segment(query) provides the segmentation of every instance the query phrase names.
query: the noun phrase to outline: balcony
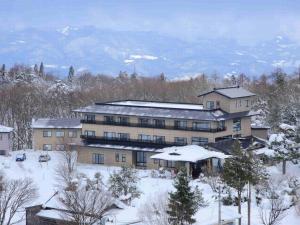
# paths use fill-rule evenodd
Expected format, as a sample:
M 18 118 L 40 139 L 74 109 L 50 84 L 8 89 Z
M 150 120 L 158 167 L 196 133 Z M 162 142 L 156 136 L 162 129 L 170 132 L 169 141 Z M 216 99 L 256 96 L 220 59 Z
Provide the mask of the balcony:
M 184 144 L 177 143 L 173 142 L 164 142 L 146 141 L 142 141 L 138 139 L 130 139 L 124 140 L 126 139 L 112 138 L 108 138 L 101 136 L 95 136 L 81 135 L 80 137 L 82 138 L 84 143 L 87 144 L 99 144 L 116 145 L 129 146 L 133 147 L 150 148 L 158 148 L 156 149 L 174 146 L 183 146 Z
M 81 123 L 88 124 L 107 125 L 120 126 L 133 127 L 148 128 L 159 129 L 178 130 L 192 131 L 199 132 L 207 132 L 214 133 L 219 132 L 226 131 L 226 127 L 214 128 L 196 128 L 190 127 L 170 126 L 157 126 L 153 124 L 137 123 L 124 123 L 113 121 L 105 121 L 87 120 L 81 120 Z

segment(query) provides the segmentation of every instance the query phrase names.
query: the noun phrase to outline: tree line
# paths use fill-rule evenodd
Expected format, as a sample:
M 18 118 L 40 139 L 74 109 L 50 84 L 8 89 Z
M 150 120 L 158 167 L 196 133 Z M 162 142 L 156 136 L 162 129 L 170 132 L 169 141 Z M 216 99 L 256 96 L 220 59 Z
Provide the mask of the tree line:
M 290 74 L 285 73 L 282 69 L 278 68 L 271 73 L 253 77 L 243 74 L 227 76 L 223 77 L 217 74 L 201 74 L 187 79 L 177 80 L 168 79 L 163 73 L 153 77 L 143 76 L 135 73 L 131 74 L 121 71 L 117 76 L 111 76 L 103 74 L 96 74 L 86 71 L 76 73 L 72 65 L 66 77 L 62 78 L 55 74 L 45 72 L 43 62 L 38 66 L 31 67 L 24 65 L 15 65 L 8 69 L 4 64 L 0 70 L 0 123 L 15 128 L 16 139 L 14 145 L 15 149 L 27 148 L 31 148 L 32 133 L 30 127 L 33 118 L 48 117 L 52 118 L 59 117 L 75 117 L 71 110 L 97 102 L 127 99 L 180 102 L 197 103 L 201 103 L 197 96 L 201 93 L 210 90 L 215 87 L 220 87 L 236 85 L 243 86 L 258 95 L 258 101 L 254 108 L 260 112 L 259 121 L 276 129 L 280 123 L 296 124 L 300 114 L 300 70 Z

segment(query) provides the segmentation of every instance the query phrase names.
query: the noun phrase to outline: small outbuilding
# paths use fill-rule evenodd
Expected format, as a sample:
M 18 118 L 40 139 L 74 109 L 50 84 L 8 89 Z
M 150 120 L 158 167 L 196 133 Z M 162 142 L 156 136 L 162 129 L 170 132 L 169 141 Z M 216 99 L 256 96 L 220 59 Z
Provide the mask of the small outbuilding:
M 218 172 L 221 168 L 225 158 L 231 157 L 220 152 L 208 150 L 201 146 L 195 145 L 186 145 L 188 146 L 176 147 L 170 147 L 162 149 L 162 153 L 156 154 L 150 157 L 153 159 L 158 160 L 160 164 L 166 164 L 160 161 L 173 162 L 174 168 L 178 169 L 181 167 L 186 167 L 189 174 L 194 178 L 199 177 L 200 173 L 211 173 Z
M 7 155 L 12 151 L 13 141 L 13 128 L 0 125 L 0 155 Z

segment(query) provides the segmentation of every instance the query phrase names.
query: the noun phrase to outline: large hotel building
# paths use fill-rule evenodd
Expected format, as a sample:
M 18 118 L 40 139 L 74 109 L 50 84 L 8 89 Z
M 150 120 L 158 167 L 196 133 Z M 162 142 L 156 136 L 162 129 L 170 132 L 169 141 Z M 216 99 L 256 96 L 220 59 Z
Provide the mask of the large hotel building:
M 149 157 L 160 152 L 164 148 L 173 146 L 196 145 L 207 147 L 213 145 L 222 147 L 227 140 L 232 140 L 233 137 L 248 138 L 253 134 L 251 130 L 251 115 L 250 110 L 256 99 L 254 94 L 241 87 L 217 88 L 199 96 L 199 104 L 191 104 L 130 100 L 99 103 L 74 110 L 80 119 L 60 121 L 57 129 L 55 125 L 55 120 L 49 120 L 45 123 L 45 119 L 36 120 L 33 125 L 33 135 L 34 149 L 54 150 L 63 148 L 61 144 L 66 144 L 62 136 L 62 132 L 69 138 L 74 137 L 72 143 L 76 145 L 78 153 L 78 161 L 82 163 L 102 164 L 116 166 L 125 164 L 134 166 L 138 168 L 145 168 L 174 167 L 174 162 L 156 160 Z

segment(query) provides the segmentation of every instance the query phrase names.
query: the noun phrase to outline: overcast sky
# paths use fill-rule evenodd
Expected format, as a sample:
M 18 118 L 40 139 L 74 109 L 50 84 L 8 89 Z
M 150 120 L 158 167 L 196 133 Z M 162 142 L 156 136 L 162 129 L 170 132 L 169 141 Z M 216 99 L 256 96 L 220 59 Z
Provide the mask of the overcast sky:
M 271 39 L 278 35 L 283 35 L 300 42 L 300 0 L 237 0 L 235 1 L 207 0 L 121 0 L 117 1 L 109 0 L 102 1 L 90 0 L 1 0 L 0 9 L 0 26 L 2 29 L 22 29 L 31 27 L 47 29 L 56 29 L 68 26 L 80 27 L 83 26 L 94 26 L 100 28 L 116 30 L 143 31 L 150 31 L 157 32 L 186 40 L 192 41 L 198 38 L 232 38 L 244 44 L 252 44 L 258 41 Z

